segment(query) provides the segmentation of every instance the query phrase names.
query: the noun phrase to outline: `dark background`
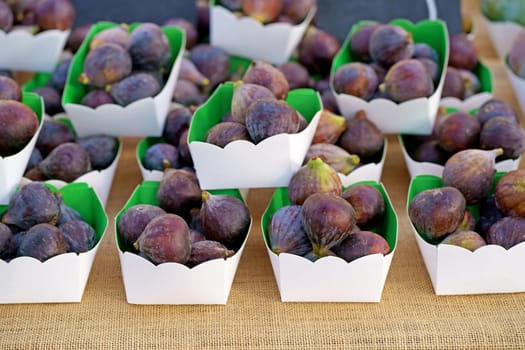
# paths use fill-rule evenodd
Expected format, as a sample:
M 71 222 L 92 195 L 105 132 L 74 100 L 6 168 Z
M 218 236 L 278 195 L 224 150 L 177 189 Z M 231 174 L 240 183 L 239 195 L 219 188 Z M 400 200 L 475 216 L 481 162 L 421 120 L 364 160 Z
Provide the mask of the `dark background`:
M 416 22 L 428 17 L 426 2 L 422 0 L 318 0 L 317 26 L 335 35 L 342 42 L 353 24 L 360 20 L 367 19 L 385 22 L 395 18 L 406 18 Z M 196 17 L 194 0 L 151 0 L 147 1 L 141 0 L 72 0 L 77 12 L 76 25 L 92 23 L 103 20 L 128 23 L 149 21 L 161 24 L 166 20 L 173 17 L 184 17 L 195 23 Z M 435 0 L 438 8 L 438 16 L 442 19 L 446 20 L 450 33 L 456 33 L 461 31 L 460 0 Z

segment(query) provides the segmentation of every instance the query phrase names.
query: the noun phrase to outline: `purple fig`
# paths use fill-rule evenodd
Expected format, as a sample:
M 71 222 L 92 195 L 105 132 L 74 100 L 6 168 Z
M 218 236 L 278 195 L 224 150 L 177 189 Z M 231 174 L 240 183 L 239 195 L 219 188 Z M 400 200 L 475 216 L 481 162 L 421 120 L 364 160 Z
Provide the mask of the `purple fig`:
M 522 79 L 525 79 L 525 33 L 522 29 L 517 35 L 508 54 L 508 60 L 507 58 L 508 65 L 514 74 L 515 74 Z
M 474 216 L 471 211 L 467 208 L 465 211 L 464 217 L 462 221 L 459 225 L 457 229 L 457 231 L 473 231 L 476 227 L 476 220 Z
M 450 156 L 451 154 L 440 147 L 438 140 L 432 139 L 423 143 L 418 145 L 414 152 L 413 157 L 417 162 L 428 162 L 437 164 L 444 165 Z
M 496 185 L 495 192 L 495 198 L 497 207 L 504 215 L 508 216 L 525 217 L 525 170 L 521 169 L 509 171 L 509 172 L 502 176 Z
M 342 198 L 349 202 L 353 207 L 355 212 L 356 224 L 363 229 L 370 229 L 376 226 L 381 221 L 384 216 L 385 208 L 385 204 L 383 196 L 380 191 L 371 185 L 361 184 L 356 184 L 347 188 L 342 194 Z
M 37 117 L 33 110 L 18 101 L 10 100 L 0 100 L 0 157 L 10 156 L 19 152 L 25 147 L 35 134 L 39 126 L 39 122 Z
M 231 102 L 231 115 L 235 122 L 245 124 L 246 115 L 248 109 L 253 102 L 260 99 L 274 99 L 275 97 L 272 91 L 264 86 L 256 84 L 239 82 L 235 84 Z
M 193 164 L 193 161 L 189 147 L 188 143 L 188 139 L 189 129 L 186 129 L 181 135 L 178 145 L 179 154 L 179 158 L 183 164 L 190 166 L 194 165 Z
M 359 232 L 354 232 L 348 235 L 349 236 L 331 249 L 338 256 L 344 259 L 345 261 L 350 262 L 367 255 L 376 254 L 380 254 L 387 255 L 390 251 L 390 247 L 387 241 L 379 234 L 369 231 L 357 231 Z
M 54 119 L 46 118 L 43 123 L 42 127 L 37 139 L 35 147 L 41 152 L 42 156 L 46 157 L 51 151 L 62 143 L 71 142 L 75 141 L 75 136 L 71 128 L 70 128 L 64 123 Z
M 504 101 L 497 99 L 490 99 L 481 105 L 476 114 L 478 119 L 482 125 L 490 119 L 494 117 L 499 116 L 505 117 L 519 124 L 519 119 L 516 113 L 513 108 L 509 104 Z
M 472 72 L 468 70 L 462 69 L 458 69 L 459 74 L 462 78 L 464 86 L 464 94 L 463 99 L 466 99 L 480 92 L 481 90 L 481 83 L 478 77 Z
M 116 137 L 108 135 L 92 135 L 79 138 L 75 141 L 84 148 L 88 154 L 91 162 L 92 169 L 97 170 L 102 170 L 107 168 L 115 161 L 120 143 Z
M 298 132 L 300 125 L 300 121 L 296 110 L 283 101 L 272 99 L 259 99 L 251 104 L 247 111 L 246 115 L 245 124 L 251 139 L 256 144 L 265 139 L 274 135 L 285 133 L 294 133 Z
M 385 76 L 384 83 L 380 85 L 380 90 L 385 92 L 396 102 L 401 103 L 413 99 L 431 96 L 434 91 L 434 84 L 430 75 L 426 67 L 421 62 L 416 59 L 408 59 L 399 61 L 392 66 L 390 68 Z
M 0 223 L 0 259 L 4 259 L 12 255 L 13 253 L 13 234 L 9 227 L 6 225 L 2 223 Z
M 174 169 L 166 169 L 161 180 L 157 194 L 157 199 L 159 203 L 159 206 L 169 213 L 173 213 L 186 218 L 190 218 L 190 209 L 201 206 L 201 190 L 196 174 L 184 170 Z
M 439 57 L 435 49 L 431 46 L 425 43 L 415 43 L 414 46 L 414 51 L 412 57 L 413 58 L 425 58 L 430 59 L 436 63 L 439 63 Z
M 146 226 L 153 218 L 166 213 L 162 208 L 153 205 L 145 204 L 138 204 L 128 208 L 121 216 L 117 224 L 119 237 L 122 238 L 125 243 L 132 244 L 136 241 Z
M 282 0 L 267 0 L 263 1 L 259 0 L 242 0 L 242 9 L 244 13 L 258 21 L 262 23 L 265 23 L 273 21 L 279 16 L 283 7 L 282 4 Z
M 157 24 L 153 23 L 140 23 L 131 33 L 127 45 L 128 51 L 132 59 L 134 68 L 149 70 L 157 70 L 166 65 L 169 61 L 171 54 L 170 44 L 165 34 Z
M 193 23 L 186 19 L 181 17 L 177 17 L 175 18 L 171 18 L 167 20 L 164 24 L 164 26 L 172 26 L 177 27 L 181 29 L 185 32 L 186 38 L 186 42 L 185 49 L 189 50 L 197 43 L 198 39 L 198 34 L 197 29 Z
M 494 117 L 484 123 L 480 134 L 479 141 L 481 149 L 486 149 L 503 148 L 503 153 L 501 158 L 506 159 L 516 159 L 522 154 L 525 149 L 525 133 L 517 123 L 506 117 L 500 116 L 498 117 Z
M 18 256 L 30 256 L 42 262 L 56 255 L 67 253 L 67 244 L 63 235 L 58 228 L 46 223 L 42 223 L 32 226 L 26 233 L 18 248 Z
M 76 14 L 74 6 L 70 0 L 40 0 L 35 3 L 35 7 L 34 14 L 36 19 L 36 23 L 41 31 L 56 29 L 64 31 L 72 28 Z
M 306 17 L 311 9 L 317 6 L 317 0 L 282 0 L 282 14 L 286 15 L 294 23 L 298 23 L 303 21 Z
M 89 52 L 84 61 L 84 70 L 77 79 L 83 84 L 88 84 L 100 88 L 104 88 L 109 84 L 119 81 L 129 75 L 132 70 L 132 59 L 128 52 L 122 47 L 115 44 L 108 43 L 99 46 Z
M 461 100 L 464 98 L 466 92 L 465 89 L 465 83 L 461 74 L 458 69 L 448 66 L 445 72 L 445 77 L 442 92 L 442 97 L 454 97 Z
M 331 90 L 327 90 L 321 93 L 321 99 L 323 107 L 323 110 L 332 112 L 333 113 L 339 115 L 341 114 L 335 95 Z
M 43 157 L 41 153 L 38 149 L 39 148 L 34 148 L 31 153 L 29 160 L 26 167 L 26 172 L 31 169 L 37 166 L 40 161 L 42 161 Z
M 70 252 L 80 253 L 89 251 L 91 249 L 95 246 L 97 238 L 93 227 L 86 222 L 82 220 L 70 220 L 63 224 L 58 227 L 65 239 L 67 247 L 67 251 Z
M 6 32 L 7 32 L 12 28 L 14 20 L 13 12 L 9 6 L 6 2 L 0 2 L 0 30 Z
M 207 44 L 198 44 L 192 48 L 190 52 L 190 59 L 201 73 L 209 79 L 210 83 L 209 87 L 212 88 L 228 79 L 230 72 L 230 55 L 221 48 Z
M 353 34 L 350 40 L 350 52 L 355 60 L 362 62 L 371 62 L 371 57 L 369 49 L 370 39 L 373 32 L 379 27 L 378 23 L 374 22 L 360 26 Z
M 373 95 L 378 85 L 378 81 L 376 73 L 369 65 L 358 62 L 354 62 L 345 64 L 338 68 L 334 75 L 333 81 L 333 85 L 336 92 L 342 94 L 346 94 L 358 97 L 368 101 Z
M 197 107 L 201 105 L 205 100 L 204 96 L 199 89 L 194 83 L 184 80 L 178 80 L 174 89 L 172 97 L 172 101 L 176 102 L 186 107 Z
M 441 120 L 435 126 L 435 134 L 440 146 L 445 150 L 449 152 L 456 152 L 471 148 L 476 148 L 479 140 L 481 126 L 478 119 L 464 112 L 459 111 L 450 114 Z
M 170 144 L 164 143 L 158 143 L 149 147 L 144 155 L 142 162 L 144 167 L 149 170 L 154 170 L 163 171 L 168 168 L 179 168 L 178 151 L 176 147 Z
M 246 128 L 243 124 L 235 122 L 222 122 L 213 126 L 208 132 L 206 136 L 206 142 L 216 145 L 220 147 L 225 147 L 229 143 L 238 140 L 243 140 L 250 141 L 250 137 Z
M 81 145 L 71 142 L 63 143 L 53 149 L 50 154 L 39 163 L 39 168 L 45 176 L 51 179 L 56 179 L 68 182 L 72 182 L 81 176 L 92 170 L 89 154 L 87 152 Z
M 191 254 L 189 259 L 186 264 L 189 267 L 193 267 L 207 261 L 214 259 L 226 259 L 234 255 L 235 253 L 234 251 L 229 249 L 219 242 L 210 240 L 197 241 L 199 242 L 192 243 Z
M 458 231 L 451 234 L 445 237 L 439 244 L 446 244 L 459 246 L 469 250 L 474 251 L 479 248 L 486 245 L 486 243 L 482 236 L 474 231 L 468 230 L 464 230 L 462 231 Z
M 202 232 L 190 228 L 190 237 L 192 245 L 197 242 L 207 240 L 205 236 Z
M 372 159 L 382 151 L 384 144 L 385 137 L 379 128 L 371 121 L 367 117 L 366 112 L 362 110 L 357 112 L 353 118 L 347 119 L 346 124 L 346 129 L 341 136 L 338 143 L 341 147 L 351 154 L 355 154 L 359 156 L 362 162 L 368 162 L 369 159 Z
M 412 34 L 401 27 L 387 24 L 383 24 L 373 31 L 369 40 L 369 51 L 372 59 L 384 67 L 387 68 L 402 60 L 412 57 L 414 50 L 414 44 Z
M 121 24 L 121 25 L 103 30 L 97 33 L 92 39 L 89 44 L 90 51 L 97 47 L 101 45 L 106 43 L 110 43 L 118 45 L 127 50 L 127 46 L 129 39 L 130 34 L 129 32 L 129 28 L 126 24 Z
M 270 248 L 275 254 L 285 253 L 294 254 L 302 256 L 312 250 L 312 245 L 302 226 L 302 207 L 299 205 L 288 205 L 281 208 L 275 212 L 268 227 L 269 242 Z
M 20 85 L 13 79 L 9 77 L 5 76 L 0 76 L 0 100 L 10 100 L 21 101 L 21 97 L 22 95 Z
M 502 213 L 499 209 L 496 202 L 496 198 L 494 194 L 492 194 L 480 200 L 479 205 L 479 218 L 477 223 L 477 227 L 476 231 L 480 233 L 485 238 L 490 226 L 503 217 Z
M 465 33 L 458 33 L 450 36 L 449 47 L 449 65 L 456 68 L 460 68 L 472 71 L 478 62 L 478 58 L 477 51 L 474 44 L 472 40 L 469 39 Z
M 45 113 L 50 116 L 54 116 L 56 114 L 64 112 L 61 102 L 61 96 L 60 92 L 55 89 L 54 87 L 50 86 L 45 86 L 34 89 L 32 92 L 37 94 L 42 98 L 44 103 Z
M 302 64 L 298 62 L 291 61 L 285 63 L 277 68 L 282 72 L 288 83 L 290 90 L 300 88 L 309 88 L 313 83 L 309 73 L 307 69 Z
M 210 83 L 209 79 L 204 76 L 197 68 L 191 60 L 187 58 L 182 58 L 181 63 L 180 70 L 178 78 L 179 80 L 183 80 L 191 82 L 196 85 L 201 86 L 208 86 Z
M 341 46 L 337 38 L 333 35 L 314 26 L 308 27 L 304 36 L 298 47 L 299 60 L 311 73 L 315 74 L 328 75 L 330 71 L 331 65 L 334 58 Z
M 170 109 L 166 118 L 162 135 L 165 141 L 177 147 L 182 133 L 189 128 L 192 116 L 192 112 L 188 108 L 184 106 L 177 106 Z
M 109 93 L 104 90 L 100 89 L 95 89 L 86 94 L 81 100 L 81 104 L 89 107 L 93 109 L 105 104 L 115 104 L 114 100 Z
M 336 172 L 348 175 L 360 162 L 359 156 L 349 154 L 347 151 L 340 147 L 329 143 L 318 143 L 310 146 L 305 157 L 304 164 L 305 164 L 312 159 L 319 158 L 328 165 L 332 167 Z
M 242 79 L 244 83 L 256 84 L 268 88 L 274 95 L 278 99 L 284 100 L 288 96 L 289 87 L 287 79 L 281 71 L 272 65 L 260 60 L 254 60 L 246 71 Z
M 524 241 L 525 241 L 525 219 L 521 217 L 504 217 L 495 223 L 491 226 L 487 233 L 487 244 L 496 244 L 508 249 Z
M 80 26 L 73 29 L 70 34 L 67 40 L 66 44 L 66 48 L 70 50 L 73 54 L 76 53 L 87 36 L 90 30 L 91 30 L 92 24 L 87 24 Z
M 156 96 L 160 91 L 161 87 L 157 79 L 153 75 L 146 73 L 135 73 L 109 86 L 109 92 L 113 99 L 121 106 L 125 106 L 140 99 Z

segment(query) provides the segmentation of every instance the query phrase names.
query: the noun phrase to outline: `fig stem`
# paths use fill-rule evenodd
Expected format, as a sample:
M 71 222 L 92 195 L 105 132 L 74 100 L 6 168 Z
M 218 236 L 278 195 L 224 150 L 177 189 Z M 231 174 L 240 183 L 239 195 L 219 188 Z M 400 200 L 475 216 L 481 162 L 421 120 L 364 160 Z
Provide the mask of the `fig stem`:
M 201 197 L 203 202 L 204 202 L 209 199 L 211 194 L 207 191 L 202 191 Z

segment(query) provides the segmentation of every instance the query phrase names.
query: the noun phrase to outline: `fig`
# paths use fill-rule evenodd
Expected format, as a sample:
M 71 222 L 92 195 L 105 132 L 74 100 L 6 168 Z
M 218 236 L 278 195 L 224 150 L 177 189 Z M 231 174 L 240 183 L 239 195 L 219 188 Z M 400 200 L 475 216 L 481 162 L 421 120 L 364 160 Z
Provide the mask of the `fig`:
M 39 148 L 34 148 L 32 151 L 26 167 L 26 171 L 33 168 L 38 165 L 38 164 L 43 158 L 42 154 L 41 153 L 38 149 Z
M 10 8 L 8 4 L 5 2 L 0 2 L 0 30 L 6 32 L 7 32 L 12 28 L 14 20 L 13 13 Z
M 195 174 L 185 170 L 173 169 L 166 169 L 160 182 L 157 194 L 157 199 L 160 207 L 169 213 L 173 213 L 186 218 L 190 218 L 190 209 L 201 206 L 201 189 L 196 175 Z
M 294 133 L 298 132 L 300 125 L 300 121 L 296 110 L 281 100 L 269 99 L 259 99 L 251 104 L 247 111 L 246 115 L 245 124 L 251 139 L 256 144 L 265 139 L 274 135 L 285 133 Z
M 430 59 L 436 63 L 439 63 L 439 57 L 435 49 L 431 46 L 426 43 L 415 43 L 414 46 L 414 51 L 412 57 L 413 58 L 425 58 Z
M 38 129 L 39 123 L 37 116 L 31 109 L 18 101 L 10 100 L 0 100 L 0 157 L 6 157 L 20 152 L 28 143 L 32 138 Z
M 318 192 L 327 193 L 332 193 L 338 195 L 342 194 L 342 184 L 337 172 L 320 158 L 313 158 L 300 168 L 291 178 L 288 187 L 289 198 L 291 203 L 300 205 L 311 195 Z
M 193 162 L 191 154 L 188 143 L 188 139 L 189 129 L 186 129 L 181 135 L 178 145 L 179 154 L 179 158 L 181 162 L 182 163 L 190 166 L 193 165 Z
M 401 27 L 387 24 L 383 24 L 374 30 L 369 39 L 369 51 L 372 59 L 384 67 L 387 68 L 402 60 L 412 57 L 414 50 L 414 44 L 412 34 Z
M 360 160 L 358 156 L 349 154 L 347 151 L 340 147 L 329 143 L 318 143 L 310 146 L 305 156 L 304 163 L 305 164 L 312 159 L 319 158 L 328 165 L 332 167 L 336 172 L 348 175 L 359 164 Z
M 172 26 L 177 27 L 181 29 L 185 32 L 186 37 L 186 41 L 185 48 L 189 50 L 197 43 L 198 39 L 198 34 L 197 29 L 194 24 L 186 19 L 181 17 L 173 18 L 167 20 L 164 24 L 164 26 Z
M 9 227 L 6 225 L 2 223 L 0 223 L 0 259 L 5 259 L 9 257 L 13 254 L 13 234 Z M 1 7 L 0 10 L 1 12 Z
M 319 257 L 326 255 L 325 251 L 330 249 L 338 243 L 345 239 L 353 229 L 356 222 L 355 213 L 353 207 L 345 200 L 338 195 L 331 193 L 314 193 L 307 198 L 302 205 L 303 223 L 303 227 L 312 244 L 313 254 Z
M 196 85 L 201 86 L 206 86 L 210 84 L 209 79 L 204 76 L 197 68 L 191 60 L 187 58 L 182 58 L 180 68 L 178 79 L 188 81 Z
M 60 210 L 60 214 L 58 219 L 57 226 L 59 226 L 69 221 L 76 220 L 83 220 L 83 219 L 80 213 L 75 209 L 67 205 L 63 200 L 59 194 L 55 194 L 59 200 Z
M 463 99 L 466 93 L 465 88 L 465 83 L 461 74 L 458 69 L 448 66 L 445 71 L 445 77 L 442 92 L 442 97 L 454 97 L 461 100 Z
M 347 119 L 346 124 L 346 129 L 341 136 L 338 142 L 339 145 L 348 152 L 359 156 L 362 162 L 367 162 L 368 160 L 373 158 L 382 151 L 384 144 L 384 136 L 380 129 L 371 121 L 368 119 L 364 110 L 359 110 L 353 118 Z
M 174 262 L 184 264 L 189 260 L 191 252 L 191 243 L 189 229 L 187 223 L 180 216 L 173 214 L 161 214 L 150 220 L 133 246 L 146 258 L 155 264 L 159 264 L 169 262 Z
M 383 82 L 387 72 L 387 70 L 376 62 L 371 62 L 367 64 L 369 67 L 373 69 L 376 74 L 377 78 L 378 86 Z M 378 91 L 376 90 L 375 92 L 377 93 Z
M 472 71 L 478 62 L 478 57 L 476 49 L 472 40 L 471 41 L 465 33 L 457 33 L 450 36 L 449 45 L 449 60 L 448 64 L 456 68 L 460 68 Z
M 441 148 L 438 140 L 432 139 L 421 144 L 417 146 L 414 152 L 413 157 L 415 161 L 422 162 L 428 162 L 437 164 L 444 165 L 450 156 L 450 153 Z
M 278 99 L 284 100 L 288 96 L 289 87 L 287 79 L 281 71 L 272 65 L 260 60 L 254 60 L 247 69 L 242 79 L 244 83 L 256 84 L 268 88 L 274 95 Z
M 434 243 L 451 233 L 456 231 L 464 218 L 464 214 L 466 209 L 466 200 L 462 193 L 454 187 L 446 186 L 445 187 L 423 190 L 413 197 L 409 204 L 409 217 L 412 223 L 419 233 L 428 241 Z
M 376 226 L 383 219 L 385 210 L 385 203 L 381 192 L 373 186 L 365 184 L 355 184 L 345 189 L 342 194 L 342 198 L 349 202 L 352 206 L 355 212 L 356 224 L 362 229 L 370 229 Z
M 195 207 L 190 210 L 190 214 L 191 218 L 188 222 L 190 230 L 194 230 L 203 233 L 204 231 L 203 227 L 202 226 L 202 221 L 200 213 L 200 208 Z
M 64 112 L 61 102 L 61 97 L 60 92 L 55 89 L 54 87 L 50 86 L 45 86 L 34 89 L 32 92 L 38 94 L 43 99 L 44 103 L 45 113 L 50 116 L 54 116 L 56 114 Z
M 189 109 L 184 106 L 180 105 L 181 106 L 172 107 L 168 113 L 165 122 L 162 135 L 165 141 L 175 146 L 178 146 L 179 140 L 183 132 L 188 129 L 191 121 L 192 113 Z
M 391 97 L 393 101 L 400 103 L 413 99 L 431 96 L 434 90 L 434 83 L 426 67 L 421 62 L 416 59 L 408 59 L 399 61 L 392 66 L 391 66 L 386 75 L 384 81 L 380 86 L 380 90 L 385 92 Z
M 25 172 L 24 177 L 32 181 L 45 181 L 49 179 L 42 173 L 37 164 L 37 166 L 34 167 L 30 169 Z
M 504 217 L 492 225 L 489 229 L 487 233 L 487 244 L 496 244 L 508 249 L 524 241 L 525 241 L 525 219 L 521 217 Z
M 161 88 L 160 84 L 151 74 L 145 73 L 135 73 L 111 85 L 109 91 L 113 99 L 121 106 L 125 106 L 140 99 L 156 96 L 160 92 Z
M 337 38 L 331 34 L 314 26 L 307 27 L 307 29 L 302 40 L 299 45 L 298 50 L 299 60 L 311 73 L 325 76 L 329 74 L 332 62 L 334 58 L 341 46 Z
M 369 49 L 370 39 L 372 34 L 379 26 L 379 24 L 375 22 L 366 24 L 359 27 L 353 34 L 350 40 L 350 52 L 354 60 L 362 62 L 369 62 L 372 60 Z
M 507 103 L 499 99 L 490 99 L 483 103 L 477 111 L 476 116 L 482 125 L 490 119 L 490 118 L 498 116 L 502 116 L 519 123 L 519 119 L 516 113 L 512 107 Z
M 469 250 L 474 251 L 479 248 L 486 245 L 486 243 L 482 236 L 476 232 L 471 230 L 465 230 L 461 231 L 457 231 L 445 237 L 439 244 L 446 244 L 459 246 Z
M 73 54 L 77 52 L 90 30 L 91 30 L 92 24 L 87 24 L 79 26 L 73 29 L 68 37 L 66 44 L 66 49 L 67 49 L 73 53 Z
M 78 78 L 79 82 L 83 84 L 88 84 L 99 88 L 103 88 L 107 85 L 121 80 L 130 74 L 132 70 L 132 59 L 128 52 L 123 48 L 115 44 L 108 43 L 99 46 L 89 52 L 85 59 L 83 73 L 80 74 Z
M 208 132 L 206 136 L 206 142 L 216 145 L 220 147 L 225 147 L 229 143 L 238 140 L 243 140 L 250 141 L 250 137 L 246 128 L 243 124 L 235 122 L 222 122 L 213 126 Z
M 451 156 L 447 161 L 444 166 L 442 177 L 444 186 L 453 186 L 462 192 L 468 204 L 474 204 L 487 195 L 492 185 L 493 179 L 495 172 L 495 158 L 502 154 L 503 150 L 499 147 L 498 149 L 488 150 L 469 149 L 458 152 Z
M 345 64 L 338 68 L 334 75 L 333 82 L 334 89 L 338 93 L 346 94 L 358 97 L 367 100 L 371 99 L 378 85 L 378 81 L 376 73 L 369 65 L 358 62 L 354 62 Z
M 508 216 L 525 217 L 525 170 L 521 169 L 509 171 L 509 172 L 502 176 L 496 185 L 495 190 L 495 198 L 497 207 L 504 215 Z
M 117 155 L 119 144 L 117 138 L 109 135 L 92 135 L 79 138 L 75 141 L 84 148 L 89 155 L 92 169 L 97 170 L 102 170 L 108 168 L 114 161 Z
M 217 241 L 223 244 L 228 248 L 237 251 L 241 246 L 245 240 L 251 223 L 251 217 L 248 208 L 242 200 L 231 196 L 226 195 L 212 194 L 206 191 L 202 191 L 202 205 L 200 213 L 205 236 L 209 239 Z
M 312 140 L 312 144 L 323 143 L 328 143 L 335 144 L 339 138 L 346 129 L 346 119 L 343 117 L 327 110 L 323 109 L 321 113 L 319 121 L 315 132 Z
M 477 76 L 472 72 L 464 69 L 458 69 L 459 74 L 462 78 L 464 86 L 464 94 L 463 99 L 466 99 L 480 92 L 481 90 L 481 83 Z
M 57 227 L 46 223 L 42 223 L 32 226 L 26 233 L 18 248 L 18 256 L 30 256 L 42 262 L 56 255 L 67 253 L 67 245 L 64 237 Z
M 481 199 L 479 203 L 479 218 L 476 227 L 476 231 L 486 238 L 489 227 L 504 216 L 499 209 L 496 203 L 496 198 L 494 194 L 488 196 Z
M 449 152 L 456 152 L 470 148 L 476 148 L 479 140 L 481 126 L 478 120 L 474 117 L 465 112 L 458 111 L 448 115 L 441 120 L 435 127 L 435 134 L 440 146 L 445 150 Z
M 165 66 L 169 62 L 171 55 L 171 51 L 169 42 L 165 34 L 156 23 L 140 23 L 131 33 L 127 44 L 127 48 L 133 62 L 133 67 L 146 70 L 157 70 Z
M 474 216 L 471 211 L 467 208 L 465 211 L 464 217 L 457 229 L 457 231 L 471 231 L 475 229 L 477 224 L 476 225 L 476 220 Z
M 197 28 L 199 35 L 199 39 L 203 39 L 209 35 L 210 29 L 209 23 L 210 21 L 210 9 L 209 0 L 196 0 L 196 5 Z
M 266 23 L 274 21 L 279 15 L 283 7 L 282 0 L 243 0 L 241 4 L 243 12 L 249 16 L 262 23 Z
M 522 154 L 525 149 L 525 133 L 519 126 L 517 123 L 506 117 L 498 116 L 490 119 L 485 123 L 483 125 L 479 138 L 480 147 L 483 149 L 503 148 L 503 153 L 501 158 L 506 159 L 516 159 Z
M 186 264 L 189 267 L 193 267 L 207 261 L 214 259 L 226 259 L 234 255 L 235 253 L 234 251 L 227 248 L 222 244 L 216 241 L 208 240 L 202 240 L 204 241 L 199 241 L 192 244 L 190 257 Z
M 523 79 L 525 79 L 525 31 L 521 30 L 519 33 L 513 43 L 507 58 L 508 65 L 514 74 Z
M 291 61 L 283 64 L 278 67 L 279 71 L 283 74 L 287 81 L 290 90 L 300 88 L 309 88 L 312 84 L 312 80 L 308 71 L 303 65 L 298 62 Z
M 74 142 L 75 136 L 73 132 L 66 124 L 51 118 L 46 118 L 44 121 L 36 142 L 36 148 L 41 152 L 42 156 L 46 157 L 54 148 L 63 143 L 70 142 Z
M 144 230 L 146 226 L 153 218 L 166 213 L 163 209 L 157 206 L 148 204 L 137 204 L 128 208 L 121 216 L 117 224 L 119 236 L 126 244 L 133 244 Z
M 70 0 L 40 0 L 35 3 L 35 8 L 34 12 L 36 20 L 36 23 L 41 31 L 56 29 L 64 31 L 72 28 L 76 14 L 73 5 Z
M 417 60 L 422 63 L 425 67 L 433 82 L 436 84 L 439 82 L 440 76 L 440 70 L 438 64 L 434 61 L 430 59 L 426 58 L 418 58 L 415 60 Z
M 325 90 L 321 95 L 321 99 L 323 107 L 323 109 L 331 112 L 335 114 L 340 115 L 341 114 L 336 98 L 334 94 L 331 90 Z
M 97 33 L 92 39 L 89 44 L 89 49 L 92 50 L 101 45 L 106 43 L 110 43 L 118 45 L 125 49 L 127 49 L 128 42 L 130 37 L 129 28 L 126 24 L 121 24 L 121 25 L 110 28 L 105 29 Z
M 13 79 L 9 77 L 5 76 L 0 76 L 0 100 L 10 100 L 21 101 L 22 92 L 19 84 Z
M 203 241 L 207 239 L 206 238 L 204 234 L 194 229 L 190 229 L 190 237 L 192 245 L 197 242 Z
M 233 12 L 236 11 L 241 11 L 242 9 L 242 0 L 221 0 L 217 2 L 229 10 Z
M 209 87 L 212 88 L 228 79 L 230 72 L 230 57 L 228 53 L 221 48 L 207 44 L 198 44 L 192 48 L 190 52 L 190 59 L 201 73 L 209 79 L 210 83 Z
M 379 234 L 369 231 L 357 231 L 359 232 L 354 232 L 348 235 L 349 236 L 331 249 L 338 256 L 344 259 L 345 261 L 350 262 L 367 255 L 376 254 L 380 254 L 387 255 L 390 251 L 390 247 L 387 241 Z
M 323 93 L 326 91 L 330 91 L 331 89 L 330 77 L 326 77 L 314 83 L 314 89 L 318 91 L 319 93 Z
M 332 250 L 326 249 L 321 252 L 317 253 L 323 255 L 318 255 L 312 250 L 303 256 L 303 257 L 312 262 L 315 262 L 321 258 L 327 256 L 337 256 Z
M 95 246 L 97 238 L 93 227 L 86 222 L 82 220 L 70 220 L 63 224 L 58 227 L 66 242 L 68 252 L 73 252 L 78 253 L 87 252 Z
M 306 17 L 311 9 L 317 6 L 317 0 L 282 0 L 282 14 L 290 18 L 293 23 L 299 23 L 303 21 Z
M 231 102 L 231 113 L 233 120 L 239 123 L 245 124 L 245 121 L 248 108 L 255 101 L 261 99 L 275 99 L 273 92 L 264 86 L 256 84 L 239 82 L 235 84 Z
M 71 142 L 67 142 L 59 145 L 53 149 L 50 154 L 39 163 L 39 170 L 48 178 L 61 180 L 67 182 L 72 182 L 81 176 L 92 170 L 89 154 L 87 152 L 81 145 Z
M 100 89 L 94 89 L 85 95 L 81 100 L 81 104 L 89 107 L 93 109 L 105 104 L 115 104 L 115 102 L 109 93 L 104 90 Z
M 145 153 L 143 158 L 142 163 L 145 168 L 149 170 L 154 170 L 163 171 L 168 168 L 179 168 L 178 153 L 178 149 L 174 146 L 170 144 L 164 143 L 158 143 L 149 147 Z
M 302 223 L 303 219 L 302 214 L 302 207 L 299 205 L 288 205 L 281 208 L 275 212 L 271 219 L 268 229 L 270 248 L 275 254 L 286 253 L 303 256 L 313 249 L 310 241 L 303 228 Z
M 194 83 L 184 80 L 178 80 L 174 89 L 172 97 L 172 101 L 176 102 L 186 107 L 199 106 L 205 101 L 205 97 L 201 93 L 198 87 Z

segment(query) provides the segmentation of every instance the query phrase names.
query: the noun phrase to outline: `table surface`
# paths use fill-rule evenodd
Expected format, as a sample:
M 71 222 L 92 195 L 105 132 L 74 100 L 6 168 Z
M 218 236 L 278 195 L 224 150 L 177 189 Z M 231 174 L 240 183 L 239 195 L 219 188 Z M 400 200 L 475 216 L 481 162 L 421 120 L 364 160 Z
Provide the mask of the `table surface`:
M 0 349 L 41 348 L 137 349 L 244 348 L 273 349 L 335 348 L 412 349 L 429 348 L 433 349 L 486 348 L 525 349 L 525 293 L 459 296 L 435 296 L 433 289 L 406 215 L 406 201 L 409 178 L 397 137 L 391 134 L 382 179 L 399 218 L 399 239 L 380 303 L 284 303 L 280 301 L 279 293 L 261 234 L 260 219 L 274 189 L 251 189 L 248 200 L 254 222 L 226 305 L 130 305 L 126 301 L 119 260 L 114 238 L 113 219 L 142 179 L 135 157 L 135 148 L 139 138 L 123 138 L 124 145 L 107 206 L 110 223 L 97 255 L 81 302 L 69 304 L 28 304 L 0 305 Z M 462 7 L 475 19 L 475 43 L 483 61 L 493 72 L 495 96 L 507 100 L 519 111 L 518 105 L 500 60 L 493 49 L 484 25 L 479 19 L 478 0 L 463 0 Z

